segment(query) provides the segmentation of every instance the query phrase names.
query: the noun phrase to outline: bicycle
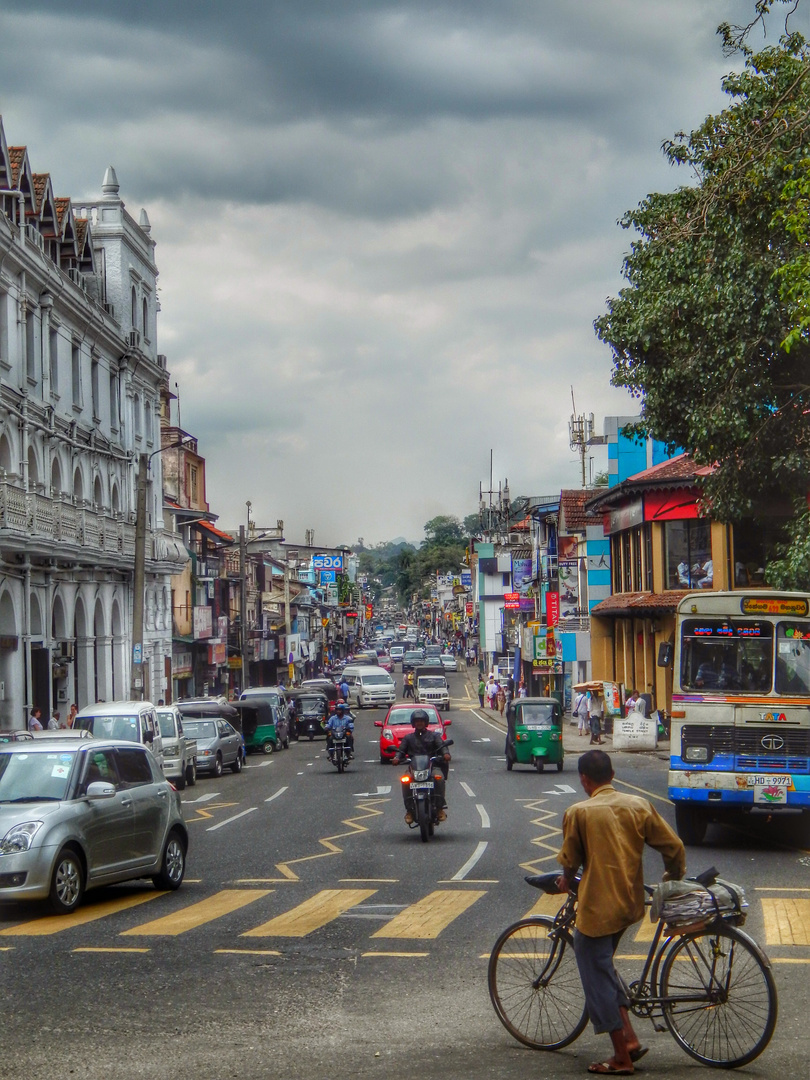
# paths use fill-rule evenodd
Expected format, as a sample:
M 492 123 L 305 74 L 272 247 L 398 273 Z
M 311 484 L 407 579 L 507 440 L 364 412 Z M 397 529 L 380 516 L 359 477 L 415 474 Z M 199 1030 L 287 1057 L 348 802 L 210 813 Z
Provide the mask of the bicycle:
M 649 1019 L 656 1031 L 668 1030 L 684 1051 L 703 1065 L 735 1069 L 754 1060 L 769 1044 L 777 1019 L 777 993 L 769 960 L 754 940 L 736 926 L 745 919 L 740 910 L 719 914 L 706 923 L 676 929 L 659 920 L 641 975 L 628 985 L 620 974 L 633 1016 Z M 512 1037 L 535 1050 L 558 1050 L 578 1039 L 589 1021 L 572 943 L 579 877 L 556 916 L 527 916 L 505 929 L 495 943 L 488 965 L 488 990 L 497 1015 Z M 557 893 L 556 872 L 526 878 L 527 883 L 548 893 Z M 713 884 L 718 872 L 713 869 L 693 879 L 706 886 Z M 650 905 L 653 888 L 645 885 Z

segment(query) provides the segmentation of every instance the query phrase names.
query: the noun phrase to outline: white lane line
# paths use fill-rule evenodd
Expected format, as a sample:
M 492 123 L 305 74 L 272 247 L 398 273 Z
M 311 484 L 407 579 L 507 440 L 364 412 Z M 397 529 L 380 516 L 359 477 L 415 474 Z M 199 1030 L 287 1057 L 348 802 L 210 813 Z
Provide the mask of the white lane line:
M 296 774 L 299 776 L 300 776 L 304 775 L 303 771 L 301 771 Z
M 206 831 L 215 831 L 230 823 L 255 811 L 258 807 L 252 807 L 223 821 L 213 826 L 207 828 Z
M 455 875 L 449 880 L 454 881 L 462 881 L 477 863 L 484 853 L 488 845 L 486 841 L 480 841 L 473 854 Z
M 478 811 L 481 818 L 481 828 L 490 828 L 490 819 L 486 810 L 482 804 L 476 804 L 476 808 Z
M 468 796 L 475 797 L 472 790 L 466 782 L 460 782 L 460 786 L 464 789 Z
M 499 726 L 493 723 L 484 715 L 480 711 L 472 708 L 470 711 L 473 715 L 495 731 L 505 735 L 505 728 Z
M 183 800 L 183 804 L 201 803 L 209 801 L 219 796 L 219 792 L 209 792 L 192 799 Z
M 306 767 L 312 767 L 315 763 L 316 762 L 309 762 Z M 300 773 L 299 775 L 301 775 Z
M 271 802 L 280 796 L 288 790 L 288 786 L 283 786 L 271 796 L 264 801 L 267 802 Z
M 247 764 L 242 767 L 248 769 L 255 768 L 260 768 L 269 766 L 273 763 L 272 758 L 268 760 L 264 761 L 257 764 Z

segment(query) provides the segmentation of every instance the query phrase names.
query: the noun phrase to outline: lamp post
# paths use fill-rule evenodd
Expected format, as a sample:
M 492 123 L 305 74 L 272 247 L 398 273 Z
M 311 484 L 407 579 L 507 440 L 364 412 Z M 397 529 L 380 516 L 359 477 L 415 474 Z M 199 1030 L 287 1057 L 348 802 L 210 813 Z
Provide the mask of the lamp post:
M 131 700 L 142 700 L 144 688 L 143 681 L 143 636 L 145 573 L 145 558 L 147 522 L 147 495 L 148 475 L 152 458 L 165 451 L 183 446 L 186 440 L 185 436 L 177 442 L 161 448 L 148 455 L 139 454 L 136 490 L 136 522 L 133 585 L 132 632 L 132 654 L 130 692 Z

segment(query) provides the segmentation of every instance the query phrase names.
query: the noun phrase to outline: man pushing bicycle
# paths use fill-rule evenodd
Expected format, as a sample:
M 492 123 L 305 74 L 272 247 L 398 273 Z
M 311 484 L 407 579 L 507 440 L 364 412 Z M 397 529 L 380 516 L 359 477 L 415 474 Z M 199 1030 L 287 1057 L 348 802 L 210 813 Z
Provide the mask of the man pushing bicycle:
M 609 755 L 596 749 L 581 755 L 578 763 L 579 780 L 588 798 L 569 807 L 563 818 L 563 843 L 557 858 L 564 871 L 556 881 L 560 892 L 569 891 L 579 869 L 583 869 L 578 895 L 574 949 L 589 1016 L 597 1034 L 609 1033 L 613 1044 L 613 1058 L 589 1065 L 588 1072 L 603 1075 L 633 1075 L 635 1062 L 646 1053 L 629 1020 L 628 1001 L 612 960 L 623 932 L 644 916 L 643 850 L 646 844 L 663 854 L 665 869 L 664 880 L 681 879 L 686 871 L 685 845 L 646 799 L 617 792 L 612 785 L 614 774 Z

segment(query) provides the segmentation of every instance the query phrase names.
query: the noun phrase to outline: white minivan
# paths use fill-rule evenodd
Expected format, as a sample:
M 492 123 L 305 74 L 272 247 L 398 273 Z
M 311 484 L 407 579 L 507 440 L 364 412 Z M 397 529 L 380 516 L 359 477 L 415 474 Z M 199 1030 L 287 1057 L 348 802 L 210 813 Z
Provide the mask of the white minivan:
M 85 707 L 77 714 L 72 728 L 88 730 L 95 738 L 120 739 L 144 745 L 152 752 L 162 771 L 164 761 L 162 737 L 155 707 L 150 701 L 125 701 L 123 702 L 103 702 Z
M 348 699 L 350 705 L 353 701 L 359 709 L 366 707 L 387 707 L 395 702 L 396 696 L 394 680 L 382 667 L 370 665 L 347 665 L 342 672 L 342 678 L 349 684 Z

